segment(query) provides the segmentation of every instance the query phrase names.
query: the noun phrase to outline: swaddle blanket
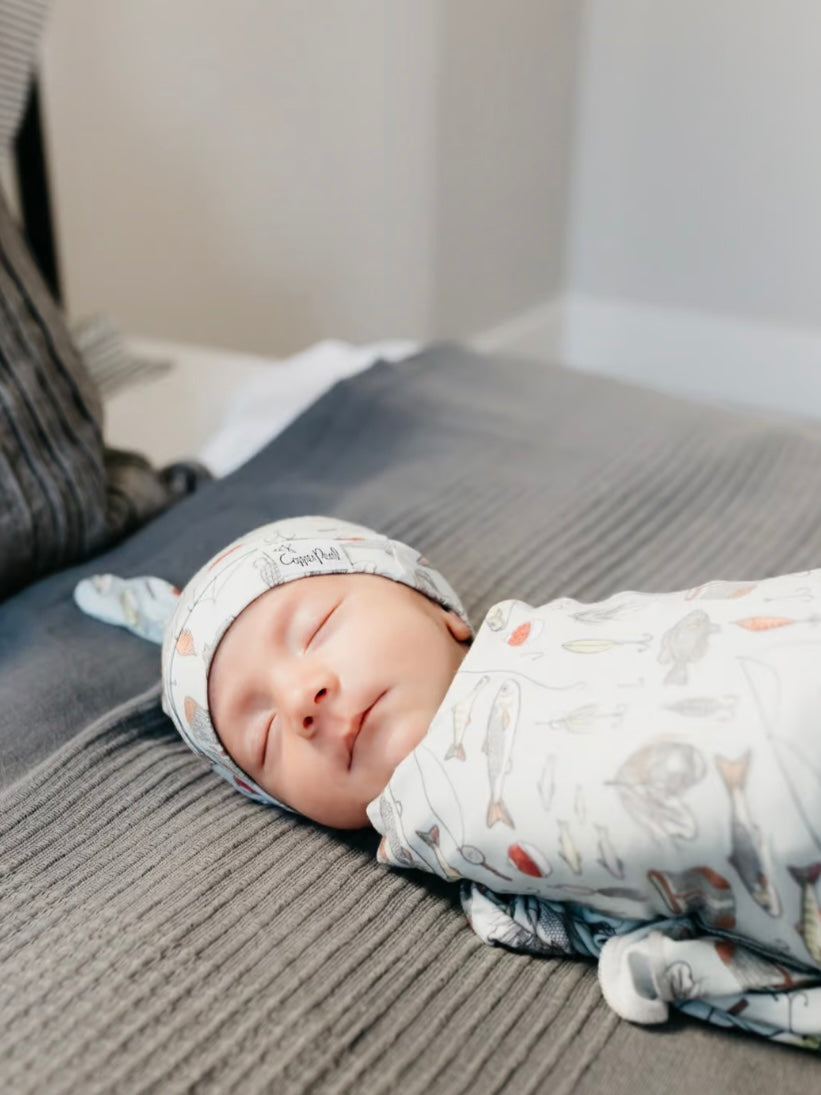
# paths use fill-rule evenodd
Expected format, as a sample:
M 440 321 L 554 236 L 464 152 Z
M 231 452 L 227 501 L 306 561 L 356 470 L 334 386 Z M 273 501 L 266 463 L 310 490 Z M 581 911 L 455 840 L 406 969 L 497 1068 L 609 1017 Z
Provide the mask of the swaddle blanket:
M 485 941 L 537 953 L 575 953 L 598 957 L 602 993 L 620 1015 L 638 1022 L 663 1022 L 670 1004 L 703 1018 L 816 1049 L 821 1045 L 821 920 L 817 889 L 821 866 L 821 569 L 759 581 L 713 581 L 697 588 L 661 595 L 625 591 L 594 605 L 563 598 L 537 608 L 518 601 L 501 602 L 490 611 L 424 739 L 398 767 L 385 791 L 368 807 L 369 818 L 382 836 L 378 858 L 397 867 L 423 869 L 463 884 L 463 905 L 472 926 Z

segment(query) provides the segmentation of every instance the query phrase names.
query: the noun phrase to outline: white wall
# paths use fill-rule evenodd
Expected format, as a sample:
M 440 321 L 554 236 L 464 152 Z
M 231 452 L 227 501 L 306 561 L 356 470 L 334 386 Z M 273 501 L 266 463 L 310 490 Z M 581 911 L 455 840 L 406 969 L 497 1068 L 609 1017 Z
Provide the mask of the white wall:
M 805 327 L 821 327 L 821 7 L 816 0 L 588 0 L 585 24 L 572 227 L 568 249 L 569 292 Z
M 554 346 L 565 365 L 624 378 L 680 395 L 821 419 L 821 145 L 821 9 L 816 0 L 688 0 L 586 0 L 581 40 L 577 113 L 563 295 L 491 333 L 481 344 L 544 359 Z
M 435 269 L 434 326 L 437 334 L 468 334 L 481 331 L 555 295 L 563 288 L 565 240 L 568 216 L 582 6 L 577 0 L 509 2 L 490 0 L 447 0 L 441 3 L 441 78 L 437 104 Z
M 472 338 L 477 345 L 561 361 L 689 394 L 821 415 L 821 146 L 821 9 L 816 0 L 654 0 L 235 0 L 231 5 L 215 0 L 56 0 L 45 50 L 46 95 L 64 273 L 71 313 L 108 309 L 132 332 L 283 354 L 327 335 L 361 341 L 385 337 Z
M 577 36 L 582 12 L 572 0 L 345 0 L 105 0 L 55 0 L 45 45 L 44 88 L 63 275 L 70 314 L 109 310 L 131 332 L 269 353 L 287 353 L 327 335 L 363 342 L 382 337 L 461 337 L 557 292 L 561 286 Z

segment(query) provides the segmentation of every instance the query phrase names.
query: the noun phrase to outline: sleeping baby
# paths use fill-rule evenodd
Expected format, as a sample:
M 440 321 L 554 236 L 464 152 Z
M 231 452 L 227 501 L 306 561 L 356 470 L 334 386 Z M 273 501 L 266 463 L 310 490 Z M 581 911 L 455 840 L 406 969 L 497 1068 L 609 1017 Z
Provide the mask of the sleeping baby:
M 757 581 L 715 581 L 678 593 L 623 592 L 595 605 L 564 598 L 539 607 L 507 600 L 492 607 L 475 637 L 459 598 L 444 577 L 414 548 L 335 518 L 303 517 L 262 526 L 229 545 L 198 572 L 181 593 L 157 579 L 94 578 L 81 583 L 74 596 L 86 612 L 162 641 L 163 706 L 187 744 L 238 790 L 259 802 L 294 810 L 328 827 L 373 826 L 382 836 L 377 857 L 393 867 L 427 870 L 459 885 L 470 925 L 486 942 L 541 955 L 578 954 L 597 958 L 603 994 L 620 1016 L 645 1024 L 664 1021 L 670 1005 L 713 1022 L 815 1049 L 821 1047 L 821 918 L 816 884 L 821 874 L 821 736 L 814 725 L 821 707 L 821 570 Z

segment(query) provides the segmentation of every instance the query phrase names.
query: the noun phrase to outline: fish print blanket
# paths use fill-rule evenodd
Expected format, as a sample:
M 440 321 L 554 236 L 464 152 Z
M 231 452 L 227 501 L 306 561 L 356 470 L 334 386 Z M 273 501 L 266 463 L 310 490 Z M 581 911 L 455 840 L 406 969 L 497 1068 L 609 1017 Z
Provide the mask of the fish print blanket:
M 662 1022 L 670 1005 L 714 1022 L 815 1049 L 821 1047 L 821 917 L 818 892 L 821 872 L 821 569 L 758 581 L 717 581 L 669 595 L 625 591 L 594 605 L 563 598 L 539 607 L 508 600 L 490 610 L 423 741 L 397 768 L 386 790 L 368 806 L 369 819 L 383 837 L 377 855 L 384 864 L 425 870 L 462 884 L 462 904 L 472 927 L 486 942 L 540 954 L 578 954 L 597 957 L 602 994 L 620 1015 L 636 1022 Z

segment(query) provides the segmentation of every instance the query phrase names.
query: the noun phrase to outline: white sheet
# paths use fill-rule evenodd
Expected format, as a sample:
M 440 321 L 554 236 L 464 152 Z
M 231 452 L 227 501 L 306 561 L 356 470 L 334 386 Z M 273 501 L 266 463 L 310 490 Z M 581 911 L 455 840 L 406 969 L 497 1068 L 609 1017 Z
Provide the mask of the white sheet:
M 178 459 L 197 457 L 220 477 L 237 468 L 294 420 L 302 411 L 340 379 L 366 369 L 379 358 L 397 362 L 417 351 L 417 344 L 407 340 L 392 340 L 357 346 L 338 340 L 324 340 L 293 356 L 279 360 L 231 351 L 132 337 L 128 345 L 140 356 L 174 362 L 170 371 L 113 394 L 105 402 L 105 438 L 110 446 L 140 451 L 159 466 Z

